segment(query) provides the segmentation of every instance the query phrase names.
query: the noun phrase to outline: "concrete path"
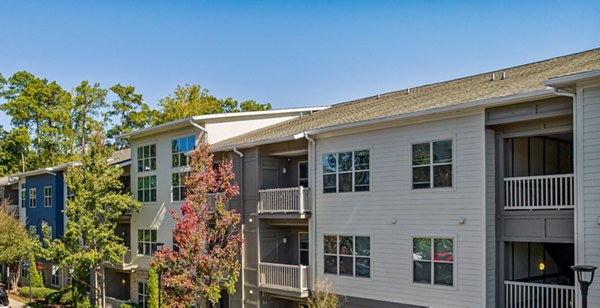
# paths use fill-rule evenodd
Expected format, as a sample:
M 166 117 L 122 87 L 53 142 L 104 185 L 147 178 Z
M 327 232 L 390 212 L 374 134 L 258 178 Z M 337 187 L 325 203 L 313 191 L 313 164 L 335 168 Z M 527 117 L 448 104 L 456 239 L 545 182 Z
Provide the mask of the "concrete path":
M 18 301 L 14 300 L 11 298 L 9 298 L 9 306 L 12 308 L 22 308 L 26 307 L 25 304 L 22 303 Z

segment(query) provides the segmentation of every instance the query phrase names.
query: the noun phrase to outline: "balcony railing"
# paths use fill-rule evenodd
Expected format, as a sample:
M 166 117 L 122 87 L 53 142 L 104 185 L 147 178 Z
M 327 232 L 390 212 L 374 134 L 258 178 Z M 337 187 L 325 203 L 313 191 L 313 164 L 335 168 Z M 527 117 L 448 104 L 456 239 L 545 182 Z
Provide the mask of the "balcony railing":
M 574 201 L 575 187 L 574 174 L 561 174 L 557 175 L 533 176 L 504 178 L 505 190 L 505 210 L 524 210 L 547 209 L 566 209 L 573 208 L 575 203 Z
M 575 307 L 575 287 L 573 286 L 556 285 L 531 283 L 512 281 L 504 281 L 505 291 L 505 308 L 524 308 L 537 307 L 560 308 L 568 308 Z
M 309 266 L 299 265 L 292 265 L 269 263 L 259 263 L 260 277 L 259 286 L 268 288 L 301 293 L 309 290 Z
M 281 213 L 303 213 L 310 212 L 309 192 L 309 188 L 301 187 L 271 189 L 261 190 L 259 192 L 258 213 L 270 213 L 274 214 Z

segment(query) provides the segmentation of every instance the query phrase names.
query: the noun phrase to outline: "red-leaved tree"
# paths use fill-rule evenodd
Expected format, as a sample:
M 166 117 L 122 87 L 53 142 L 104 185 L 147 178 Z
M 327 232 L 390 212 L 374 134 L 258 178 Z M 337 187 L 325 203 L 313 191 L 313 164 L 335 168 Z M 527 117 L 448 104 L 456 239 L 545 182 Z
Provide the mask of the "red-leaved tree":
M 172 209 L 171 213 L 176 222 L 173 233 L 176 249 L 166 248 L 156 253 L 152 265 L 162 271 L 164 296 L 167 307 L 187 307 L 194 302 L 202 307 L 201 303 L 208 301 L 214 306 L 218 303 L 222 290 L 227 290 L 229 294 L 235 293 L 235 287 L 240 271 L 239 257 L 242 241 L 240 230 L 240 215 L 234 210 L 226 210 L 224 204 L 239 193 L 239 186 L 235 183 L 231 160 L 221 163 L 217 168 L 213 167 L 213 158 L 206 143 L 202 142 L 190 155 L 189 160 L 191 171 L 186 180 L 186 200 L 181 209 L 181 215 Z M 211 200 L 214 200 L 214 208 L 211 210 Z

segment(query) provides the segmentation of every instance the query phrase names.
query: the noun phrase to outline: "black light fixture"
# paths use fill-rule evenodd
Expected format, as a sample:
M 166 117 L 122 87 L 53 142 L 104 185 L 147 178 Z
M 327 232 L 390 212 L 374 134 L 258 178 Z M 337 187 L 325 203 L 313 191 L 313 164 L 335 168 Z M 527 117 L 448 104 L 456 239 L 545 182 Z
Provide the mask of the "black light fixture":
M 160 266 L 158 269 L 158 306 L 159 308 L 162 306 L 161 295 L 162 277 L 162 269 Z M 157 248 L 157 251 L 161 251 L 163 249 L 164 245 L 164 243 L 158 243 L 156 244 Z
M 594 273 L 597 268 L 596 266 L 586 265 L 574 265 L 570 268 L 577 274 L 577 279 L 580 285 L 580 289 L 582 297 L 582 303 L 581 308 L 587 308 L 587 298 L 589 286 L 593 283 Z M 590 277 L 589 281 L 585 279 L 586 273 L 590 273 Z

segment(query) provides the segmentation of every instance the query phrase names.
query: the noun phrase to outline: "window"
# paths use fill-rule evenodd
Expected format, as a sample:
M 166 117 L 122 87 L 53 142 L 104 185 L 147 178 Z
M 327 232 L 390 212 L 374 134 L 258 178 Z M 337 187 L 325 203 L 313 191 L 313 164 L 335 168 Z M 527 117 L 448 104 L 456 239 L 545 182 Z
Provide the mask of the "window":
M 308 162 L 299 162 L 298 167 L 298 184 L 299 186 L 308 187 Z
M 73 275 L 74 271 L 73 269 L 69 269 L 68 271 L 68 275 L 66 281 L 67 279 L 67 285 L 72 285 Z
M 413 238 L 413 282 L 425 284 L 447 286 L 453 286 L 454 276 L 453 271 L 454 259 L 453 240 L 446 238 Z
M 301 265 L 309 265 L 309 240 L 308 233 L 306 232 L 300 232 L 299 235 L 299 260 Z
M 59 268 L 59 267 L 55 265 L 52 265 L 51 274 L 51 285 L 55 287 L 58 287 L 60 282 L 59 273 L 60 275 Z
M 370 237 L 366 236 L 354 236 L 324 235 L 324 273 L 344 276 L 361 277 L 370 277 L 371 262 L 370 247 Z
M 21 266 L 21 277 L 25 278 L 28 277 L 28 267 L 29 265 L 27 261 L 24 261 Z
M 154 175 L 152 176 L 138 177 L 137 182 L 138 201 L 143 202 L 156 202 L 156 176 Z
M 138 303 L 141 307 L 145 308 L 146 307 L 147 297 L 147 283 L 143 282 L 138 282 Z
M 50 186 L 45 186 L 44 189 L 44 207 L 51 207 L 52 205 L 52 187 Z
M 20 189 L 20 196 L 19 203 L 22 208 L 26 207 L 25 206 L 26 195 L 26 191 L 25 182 L 21 182 L 19 183 Z
M 191 136 L 185 137 L 174 140 L 172 140 L 172 166 L 173 168 L 182 166 L 186 166 L 188 164 L 187 159 L 185 153 L 194 150 L 195 146 L 195 136 Z
M 151 145 L 142 146 L 137 148 L 138 170 L 138 172 L 144 172 L 154 170 L 156 170 L 156 145 L 153 144 Z
M 186 194 L 185 184 L 185 180 L 189 174 L 189 172 L 177 172 L 172 174 L 172 184 L 171 189 L 172 197 L 172 201 L 181 201 L 185 200 Z
M 453 152 L 452 147 L 452 140 L 435 141 L 435 142 L 412 144 L 412 149 L 413 189 L 446 187 L 452 187 Z
M 66 198 L 69 200 L 73 200 L 74 198 L 74 194 L 73 190 L 68 187 L 67 188 Z
M 143 255 L 152 256 L 157 249 L 157 230 L 143 229 L 138 229 L 138 254 Z
M 36 188 L 31 188 L 29 191 L 29 207 L 32 208 L 36 208 L 37 204 L 37 195 Z
M 360 150 L 361 151 L 335 153 L 323 155 L 323 177 L 324 193 L 348 192 L 359 191 L 369 191 L 369 172 L 370 164 L 369 157 L 370 155 L 369 150 Z

